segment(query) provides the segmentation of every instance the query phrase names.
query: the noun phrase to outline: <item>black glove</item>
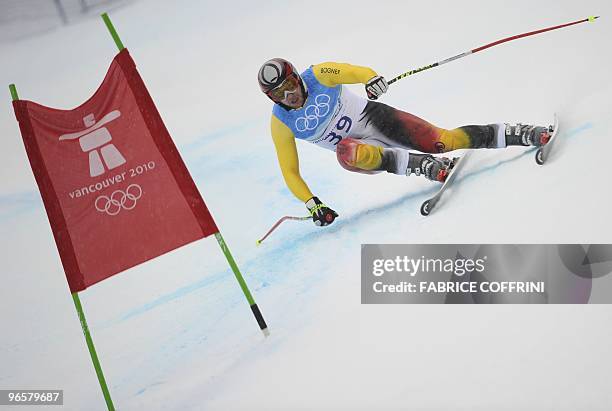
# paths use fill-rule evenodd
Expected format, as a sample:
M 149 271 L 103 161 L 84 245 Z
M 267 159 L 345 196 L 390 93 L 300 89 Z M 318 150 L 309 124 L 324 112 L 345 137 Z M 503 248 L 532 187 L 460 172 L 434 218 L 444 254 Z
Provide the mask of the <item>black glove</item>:
M 324 204 L 315 196 L 310 199 L 305 203 L 313 219 L 313 222 L 318 226 L 325 226 L 331 224 L 335 219 L 338 215 L 335 211 L 331 209 Z
M 386 92 L 388 88 L 388 84 L 383 76 L 375 76 L 368 81 L 365 86 L 366 92 L 369 99 L 374 100 L 378 99 L 380 96 Z

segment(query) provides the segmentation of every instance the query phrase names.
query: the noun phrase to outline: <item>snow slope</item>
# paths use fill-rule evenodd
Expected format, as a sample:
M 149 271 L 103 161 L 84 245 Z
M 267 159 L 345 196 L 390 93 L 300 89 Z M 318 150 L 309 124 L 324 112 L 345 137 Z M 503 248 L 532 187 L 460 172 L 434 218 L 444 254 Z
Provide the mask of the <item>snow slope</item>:
M 612 362 L 609 306 L 360 306 L 360 244 L 366 243 L 612 243 L 608 155 L 612 150 L 610 51 L 612 5 L 604 1 L 485 2 L 481 1 L 379 2 L 339 1 L 323 6 L 324 16 L 296 1 L 234 2 L 141 0 L 115 11 L 110 17 L 131 53 L 165 121 L 270 326 L 273 336 L 264 340 L 214 239 L 205 239 L 118 275 L 83 292 L 81 297 L 115 404 L 123 410 L 464 409 L 568 409 L 611 409 L 612 397 L 606 378 Z M 368 65 L 389 77 L 506 36 L 594 15 L 603 15 L 595 24 L 582 25 L 503 45 L 404 80 L 392 86 L 383 101 L 445 127 L 506 121 L 546 124 L 559 112 L 563 129 L 556 152 L 546 168 L 535 165 L 533 151 L 519 148 L 475 152 L 449 203 L 428 218 L 419 216 L 419 205 L 436 187 L 422 179 L 352 174 L 338 166 L 333 153 L 299 143 L 302 174 L 314 192 L 341 215 L 335 224 L 322 230 L 307 222 L 287 222 L 259 248 L 254 243 L 281 215 L 304 215 L 304 206 L 292 197 L 281 178 L 268 130 L 270 103 L 259 91 L 254 79 L 259 65 L 269 57 L 284 56 L 300 67 L 329 60 Z M 0 388 L 65 389 L 65 410 L 105 410 L 41 201 L 25 153 L 7 92 L 0 104 L 0 132 L 4 137 L 0 168 L 0 242 L 3 282 L 0 292 Z M 98 86 L 116 50 L 101 21 L 88 20 L 29 39 L 1 44 L 0 84 L 16 83 L 20 97 L 58 108 L 72 108 L 88 98 Z

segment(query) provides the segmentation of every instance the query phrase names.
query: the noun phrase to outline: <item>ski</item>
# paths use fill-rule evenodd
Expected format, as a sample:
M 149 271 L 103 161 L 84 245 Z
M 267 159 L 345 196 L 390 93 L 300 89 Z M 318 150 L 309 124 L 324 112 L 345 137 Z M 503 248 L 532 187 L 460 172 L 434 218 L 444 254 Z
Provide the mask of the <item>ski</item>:
M 537 164 L 542 165 L 546 162 L 551 151 L 559 131 L 559 121 L 558 116 L 555 112 L 554 119 L 553 134 L 548 142 L 543 146 L 538 149 L 535 156 L 535 160 Z
M 420 211 L 423 216 L 428 216 L 435 207 L 446 190 L 453 182 L 461 169 L 464 165 L 471 152 L 466 152 L 463 156 L 456 160 L 452 168 L 450 173 L 445 181 L 441 187 L 435 195 L 424 202 L 421 207 Z

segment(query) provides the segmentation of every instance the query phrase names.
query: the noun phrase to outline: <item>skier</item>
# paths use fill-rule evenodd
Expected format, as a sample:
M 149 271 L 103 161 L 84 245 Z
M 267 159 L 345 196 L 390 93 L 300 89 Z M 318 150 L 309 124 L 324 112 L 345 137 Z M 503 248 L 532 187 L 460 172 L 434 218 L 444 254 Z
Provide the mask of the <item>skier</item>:
M 341 63 L 327 62 L 312 66 L 300 74 L 290 62 L 281 58 L 274 58 L 263 64 L 258 73 L 259 88 L 275 103 L 272 114 L 271 131 L 283 177 L 291 192 L 306 205 L 316 225 L 324 226 L 332 223 L 338 214 L 315 197 L 300 175 L 295 139 L 304 140 L 334 151 L 341 166 L 350 171 L 371 174 L 384 171 L 400 175 L 422 175 L 431 181 L 445 182 L 453 162 L 447 157 L 434 157 L 430 153 L 444 153 L 458 149 L 501 148 L 514 145 L 527 146 L 540 146 L 547 143 L 553 133 L 549 128 L 530 125 L 510 124 L 469 125 L 450 130 L 439 128 L 420 118 L 376 101 L 389 88 L 385 79 L 370 68 Z M 343 84 L 364 84 L 368 100 L 349 91 Z M 408 152 L 414 149 L 422 153 Z

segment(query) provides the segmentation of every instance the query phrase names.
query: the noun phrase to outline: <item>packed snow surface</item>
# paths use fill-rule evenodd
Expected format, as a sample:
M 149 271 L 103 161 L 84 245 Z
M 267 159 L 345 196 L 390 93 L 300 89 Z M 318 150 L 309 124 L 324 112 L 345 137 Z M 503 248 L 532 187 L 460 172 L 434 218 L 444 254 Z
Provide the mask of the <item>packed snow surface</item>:
M 113 277 L 82 292 L 81 298 L 115 405 L 120 410 L 388 410 L 411 409 L 446 410 L 611 409 L 612 398 L 607 377 L 612 363 L 609 306 L 530 306 L 360 305 L 360 247 L 368 243 L 612 243 L 608 154 L 612 152 L 611 5 L 605 1 L 464 1 L 392 2 L 338 1 L 319 4 L 287 1 L 234 2 L 140 0 L 112 11 L 111 17 L 243 273 L 273 333 L 265 340 L 214 238 L 204 239 Z M 421 178 L 348 173 L 338 165 L 333 153 L 298 141 L 302 175 L 314 193 L 341 215 L 331 227 L 317 228 L 310 222 L 286 222 L 259 247 L 255 243 L 281 215 L 306 215 L 305 208 L 284 185 L 269 132 L 270 101 L 257 89 L 256 73 L 261 63 L 271 57 L 285 57 L 301 68 L 329 60 L 369 66 L 388 78 L 507 36 L 584 18 L 590 15 L 603 15 L 597 21 L 505 44 L 397 82 L 381 100 L 444 127 L 501 122 L 550 123 L 557 112 L 563 128 L 549 164 L 536 166 L 533 149 L 483 150 L 474 153 L 449 200 L 427 219 L 419 214 L 419 206 L 437 187 Z M 3 146 L 0 162 L 0 245 L 3 285 L 0 289 L 0 389 L 64 389 L 65 410 L 101 410 L 105 407 L 38 190 L 26 156 L 7 90 L 0 104 L 0 130 Z M 93 17 L 33 37 L 0 44 L 0 84 L 15 83 L 20 97 L 53 107 L 72 108 L 86 100 L 97 88 L 117 50 L 100 18 Z M 351 90 L 364 94 L 363 86 L 354 85 Z

